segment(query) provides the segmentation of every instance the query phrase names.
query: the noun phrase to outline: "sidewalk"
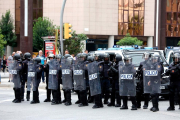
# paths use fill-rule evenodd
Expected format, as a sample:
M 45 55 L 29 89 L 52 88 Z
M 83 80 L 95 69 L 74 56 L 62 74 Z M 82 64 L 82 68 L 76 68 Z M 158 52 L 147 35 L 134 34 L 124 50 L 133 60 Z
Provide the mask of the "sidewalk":
M 13 85 L 13 82 L 8 82 L 9 80 L 9 74 L 7 71 L 5 74 L 1 72 L 0 75 L 1 73 L 1 80 L 0 87 L 13 87 L 14 83 Z M 46 85 L 46 83 L 41 82 L 39 86 L 39 89 L 45 89 Z M 42 80 L 41 79 L 41 81 L 42 81 Z

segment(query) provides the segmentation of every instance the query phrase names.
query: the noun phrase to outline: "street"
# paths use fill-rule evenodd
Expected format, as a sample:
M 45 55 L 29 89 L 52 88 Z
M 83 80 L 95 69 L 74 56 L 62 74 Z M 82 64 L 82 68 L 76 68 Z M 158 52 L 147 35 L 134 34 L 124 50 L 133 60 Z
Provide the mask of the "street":
M 40 104 L 30 104 L 30 101 L 25 101 L 21 103 L 11 103 L 14 98 L 14 94 L 12 88 L 13 87 L 1 87 L 0 90 L 0 120 L 9 120 L 13 119 L 24 120 L 41 120 L 39 119 L 48 120 L 56 119 L 71 120 L 91 120 L 95 119 L 102 120 L 151 120 L 179 120 L 180 118 L 180 110 L 178 110 L 179 106 L 176 106 L 176 110 L 171 112 L 167 112 L 166 110 L 169 105 L 169 101 L 163 101 L 161 100 L 159 104 L 160 111 L 155 113 L 151 112 L 149 109 L 143 110 L 145 109 L 140 109 L 136 111 L 131 111 L 131 103 L 129 100 L 128 105 L 129 109 L 127 110 L 121 110 L 118 108 L 112 107 L 108 107 L 104 104 L 104 108 L 96 109 L 92 109 L 93 104 L 89 104 L 89 106 L 80 108 L 78 105 L 74 104 L 77 99 L 77 95 L 73 93 L 72 94 L 72 105 L 70 106 L 66 106 L 63 104 L 56 105 L 52 105 L 49 103 L 45 103 L 43 102 L 46 97 L 46 91 L 42 89 L 39 90 L 40 94 Z M 153 105 L 150 101 L 150 105 L 149 108 Z M 63 100 L 63 93 L 61 96 Z

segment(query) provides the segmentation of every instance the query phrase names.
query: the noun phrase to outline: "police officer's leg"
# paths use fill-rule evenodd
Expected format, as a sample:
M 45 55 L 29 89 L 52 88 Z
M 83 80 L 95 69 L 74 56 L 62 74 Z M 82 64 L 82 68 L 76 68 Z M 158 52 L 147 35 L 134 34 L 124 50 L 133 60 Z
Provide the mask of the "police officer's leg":
M 168 107 L 167 111 L 175 110 L 174 103 L 174 99 L 175 87 L 174 83 L 171 82 L 169 86 L 169 99 L 170 107 Z
M 121 90 L 123 91 L 121 91 L 123 102 L 123 104 L 121 108 L 119 109 L 128 109 L 127 102 L 128 99 L 127 94 L 128 90 L 126 85 L 125 84 L 121 86 Z
M 99 94 L 94 96 L 95 101 L 95 105 L 91 108 L 95 108 L 93 109 L 103 107 L 101 94 Z
M 20 103 L 21 101 L 21 88 L 16 88 L 16 98 L 17 98 L 15 102 L 13 103 Z
M 66 92 L 63 88 L 64 98 L 65 99 L 61 102 L 65 103 L 66 101 Z
M 61 101 L 61 95 L 60 84 L 58 85 L 57 94 L 58 101 L 61 105 L 62 102 Z
M 116 99 L 116 103 L 115 107 L 120 107 L 121 105 L 121 96 L 119 94 L 119 90 L 116 90 L 115 93 Z
M 85 90 L 81 91 L 80 92 L 80 96 L 81 104 L 80 102 L 79 107 L 86 106 L 88 106 L 87 97 L 87 91 Z
M 105 79 L 105 93 L 104 104 L 108 104 L 109 95 L 110 81 L 111 80 Z
M 143 109 L 147 109 L 148 108 L 149 98 L 150 94 L 144 94 L 144 104 Z
M 17 89 L 13 88 L 15 99 L 11 102 L 15 102 L 17 98 L 16 91 L 16 90 Z
M 58 94 L 57 90 L 52 90 L 52 93 L 54 101 L 52 101 L 51 105 L 59 104 L 58 99 Z
M 89 90 L 89 91 L 88 103 L 93 103 L 94 101 L 94 96 L 91 96 L 90 86 L 88 90 Z
M 26 98 L 28 102 L 30 98 L 30 91 L 27 91 L 27 93 Z
M 47 98 L 43 101 L 46 102 L 51 102 L 51 89 L 48 89 L 48 80 L 46 78 L 46 82 L 47 86 L 46 85 Z
M 140 89 L 139 88 L 136 92 L 137 104 L 137 108 L 141 108 L 141 104 L 142 94 L 142 90 Z
M 77 91 L 74 91 L 77 93 L 78 97 L 78 100 L 74 103 L 77 104 L 81 103 L 80 92 L 78 89 Z
M 71 90 L 65 90 L 66 92 L 66 101 L 65 105 L 68 106 L 72 104 L 71 101 Z
M 151 110 L 154 112 L 159 111 L 158 104 L 159 98 L 158 89 L 158 87 L 159 89 L 158 84 L 154 83 L 152 83 L 152 93 L 151 97 L 152 95 L 152 100 L 153 108 Z
M 21 81 L 21 101 L 24 101 L 24 91 L 25 87 L 25 83 L 24 79 L 22 83 Z
M 115 106 L 115 94 L 116 92 L 115 87 L 115 83 L 113 79 L 112 85 L 112 89 L 111 93 L 110 104 L 109 102 L 107 106 Z

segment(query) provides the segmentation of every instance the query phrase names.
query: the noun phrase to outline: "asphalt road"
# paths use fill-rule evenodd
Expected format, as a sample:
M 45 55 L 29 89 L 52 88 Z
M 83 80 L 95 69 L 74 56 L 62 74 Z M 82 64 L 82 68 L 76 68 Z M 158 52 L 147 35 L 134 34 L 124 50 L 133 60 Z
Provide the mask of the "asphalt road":
M 129 109 L 127 110 L 121 110 L 118 108 L 112 107 L 108 107 L 104 104 L 104 108 L 96 109 L 92 109 L 93 104 L 89 104 L 89 106 L 87 107 L 83 107 L 79 108 L 76 104 L 74 104 L 77 99 L 77 95 L 73 93 L 72 96 L 72 101 L 73 105 L 69 106 L 65 106 L 64 104 L 54 105 L 49 104 L 51 103 L 44 103 L 43 101 L 46 97 L 46 91 L 42 89 L 40 89 L 40 99 L 41 103 L 39 104 L 35 104 L 31 105 L 29 101 L 25 101 L 21 103 L 17 103 L 17 104 L 11 102 L 14 98 L 14 94 L 12 88 L 8 87 L 1 87 L 0 90 L 0 120 L 12 120 L 10 119 L 17 120 L 53 120 L 55 119 L 60 120 L 58 119 L 67 120 L 180 120 L 180 110 L 178 110 L 178 106 L 176 106 L 176 110 L 171 112 L 166 111 L 166 110 L 169 105 L 168 101 L 160 101 L 160 111 L 155 113 L 151 112 L 149 109 L 143 110 L 145 109 L 140 109 L 136 111 L 132 111 L 130 110 L 131 106 L 131 102 L 129 100 Z M 149 108 L 153 105 L 150 101 L 150 105 Z M 62 98 L 63 100 L 63 96 L 62 94 Z

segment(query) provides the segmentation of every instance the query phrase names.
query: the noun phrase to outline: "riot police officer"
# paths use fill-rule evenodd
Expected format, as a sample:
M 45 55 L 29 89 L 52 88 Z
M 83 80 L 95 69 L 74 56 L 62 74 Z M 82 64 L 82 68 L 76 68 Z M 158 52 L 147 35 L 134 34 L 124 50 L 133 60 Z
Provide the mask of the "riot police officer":
M 124 60 L 125 64 L 122 68 L 119 69 L 119 73 L 120 79 L 119 86 L 120 96 L 122 96 L 123 100 L 123 106 L 119 109 L 123 110 L 121 109 L 128 109 L 127 102 L 128 99 L 127 96 L 130 96 L 130 98 L 132 102 L 132 109 L 130 110 L 137 110 L 137 105 L 135 97 L 136 95 L 136 90 L 134 76 L 135 78 L 135 68 L 132 64 L 132 58 L 128 56 L 125 56 Z
M 163 68 L 161 64 L 160 63 L 160 56 L 157 54 L 153 54 L 151 59 L 152 61 L 150 65 L 150 70 L 146 72 L 147 71 L 144 71 L 146 76 L 149 77 L 149 82 L 147 83 L 148 85 L 148 89 L 146 88 L 147 85 L 143 85 L 145 86 L 144 90 L 145 89 L 144 93 L 145 92 L 146 93 L 150 93 L 152 99 L 152 103 L 153 107 L 150 110 L 154 112 L 159 111 L 158 103 L 159 99 L 159 93 L 161 92 L 160 88 L 161 82 L 161 75 L 163 71 Z M 150 86 L 150 90 L 149 88 Z
M 88 97 L 88 103 L 93 103 L 94 101 L 94 97 L 92 96 L 91 95 L 89 84 L 89 77 L 85 78 L 88 80 L 87 83 Z M 88 69 L 88 64 L 94 61 L 94 60 L 93 56 L 88 56 L 87 59 L 88 63 L 87 61 L 85 68 L 86 66 L 87 71 Z M 89 53 L 88 52 L 88 54 L 89 54 Z
M 103 71 L 101 75 L 101 84 L 102 92 L 102 96 L 104 96 L 104 104 L 108 104 L 109 94 L 110 93 L 109 90 L 110 86 L 110 82 L 108 73 L 108 69 L 109 69 L 112 63 L 110 61 L 110 55 L 107 53 L 105 53 L 104 56 L 104 62 L 102 64 L 102 71 Z
M 180 67 L 179 63 L 180 59 L 180 54 L 178 53 L 176 53 L 172 55 L 173 59 L 173 63 L 171 65 L 170 63 L 169 70 L 167 70 L 165 74 L 168 75 L 169 75 L 170 79 L 169 92 L 169 99 L 170 105 L 167 110 L 168 111 L 170 111 L 175 110 L 174 103 L 174 99 L 175 91 L 177 88 L 178 94 L 179 99 L 180 97 Z
M 13 57 L 13 61 L 10 68 L 12 69 L 10 70 L 12 74 L 12 79 L 14 84 L 14 88 L 13 88 L 15 95 L 15 99 L 11 102 L 16 103 L 20 103 L 21 101 L 21 90 L 22 76 L 21 78 L 22 74 L 22 70 L 23 68 L 22 63 L 20 57 L 20 55 L 19 54 L 15 54 Z
M 62 78 L 63 89 L 64 93 L 65 101 L 65 105 L 68 106 L 72 104 L 71 101 L 71 91 L 73 87 L 72 72 L 72 67 L 73 61 L 72 57 L 68 54 L 67 53 L 61 61 L 61 64 Z
M 22 101 L 24 98 L 24 94 L 25 82 L 27 82 L 27 79 L 28 75 L 27 77 L 28 73 L 28 60 L 29 62 L 31 58 L 31 54 L 28 52 L 27 51 L 24 55 L 23 68 L 23 82 L 21 88 L 21 97 Z M 30 91 L 27 91 L 26 98 L 28 102 L 30 98 Z
M 48 86 L 49 84 L 49 65 L 47 64 L 45 65 L 44 66 L 44 70 L 46 73 L 46 90 L 47 98 L 43 101 L 46 102 L 51 102 L 51 94 L 52 90 L 48 88 L 50 87 Z M 50 54 L 48 57 L 49 59 L 53 58 L 52 59 L 54 58 L 54 54 Z
M 143 89 L 144 91 L 143 76 L 143 65 L 147 67 L 149 66 L 150 68 L 150 60 L 151 54 L 149 52 L 145 52 L 143 55 L 143 57 L 144 61 L 140 63 L 139 68 L 138 66 L 137 74 L 136 74 L 139 80 L 139 84 L 138 82 L 137 86 L 136 90 L 137 89 L 136 93 L 137 91 L 137 98 L 136 96 L 137 100 L 137 108 L 141 108 L 141 101 L 143 96 L 144 96 L 144 104 L 143 109 L 147 109 L 148 108 L 149 98 L 150 95 L 151 94 L 147 93 L 143 95 L 144 92 Z
M 73 68 L 73 72 L 74 86 L 74 90 L 78 90 L 79 92 L 79 96 L 80 100 L 79 107 L 88 106 L 87 95 L 87 83 L 88 73 L 86 67 L 87 59 L 87 55 L 86 53 L 82 53 L 82 55 L 81 53 L 77 60 L 75 60 L 73 66 L 74 66 Z
M 102 58 L 101 55 L 96 53 L 94 56 L 94 60 L 96 61 L 93 62 L 88 64 L 88 70 L 89 80 L 89 84 L 90 88 L 91 96 L 94 96 L 95 101 L 95 105 L 93 106 L 94 110 L 95 108 L 99 108 L 103 107 L 101 93 L 101 86 L 100 79 L 100 75 L 103 71 L 102 70 L 102 63 L 101 65 L 102 61 L 101 63 Z
M 122 60 L 122 56 L 118 54 L 116 54 L 113 65 L 112 65 L 108 71 L 109 74 L 112 78 L 112 87 L 111 96 L 111 100 L 109 104 L 106 106 L 111 106 L 120 107 L 121 105 L 121 101 L 120 97 L 121 98 L 119 94 L 119 68 L 123 66 L 124 64 Z M 116 106 L 115 103 L 115 97 L 116 99 Z
M 41 79 L 41 77 L 43 66 L 41 63 L 41 59 L 40 58 L 36 58 L 34 59 L 35 67 L 35 79 L 33 83 L 33 101 L 32 99 L 31 104 L 33 104 L 40 103 L 39 98 L 39 93 L 38 89 Z

